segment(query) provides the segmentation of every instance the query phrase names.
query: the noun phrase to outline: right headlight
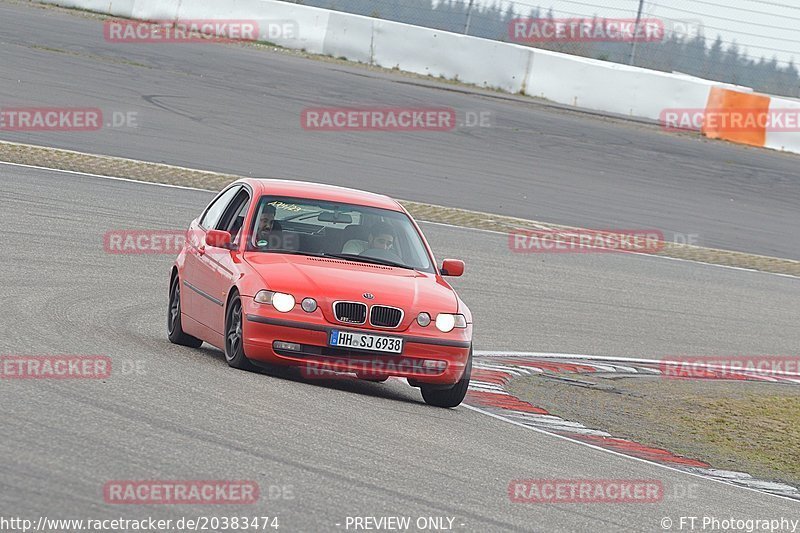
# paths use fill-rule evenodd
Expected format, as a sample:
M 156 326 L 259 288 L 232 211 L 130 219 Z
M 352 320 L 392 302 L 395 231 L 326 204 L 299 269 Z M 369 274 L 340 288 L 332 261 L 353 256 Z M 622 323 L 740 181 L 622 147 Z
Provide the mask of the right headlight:
M 436 327 L 442 332 L 446 333 L 451 331 L 455 328 L 466 328 L 467 325 L 465 315 L 457 314 L 439 313 L 436 318 Z

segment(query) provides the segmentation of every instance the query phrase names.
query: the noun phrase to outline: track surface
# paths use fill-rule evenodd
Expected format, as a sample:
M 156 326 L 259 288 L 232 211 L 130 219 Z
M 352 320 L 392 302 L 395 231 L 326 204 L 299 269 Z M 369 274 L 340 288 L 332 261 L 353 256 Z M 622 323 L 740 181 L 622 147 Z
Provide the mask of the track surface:
M 193 350 L 168 344 L 164 329 L 169 256 L 117 256 L 103 252 L 102 235 L 111 229 L 183 228 L 212 196 L 207 193 L 0 165 L 1 224 L 4 229 L 5 258 L 0 285 L 6 297 L 1 322 L 0 354 L 108 354 L 118 368 L 139 361 L 145 373 L 117 373 L 107 381 L 1 380 L 0 389 L 4 437 L 0 442 L 0 508 L 4 516 L 75 518 L 279 515 L 283 531 L 336 531 L 348 515 L 452 516 L 462 531 L 656 531 L 663 516 L 704 516 L 751 518 L 798 517 L 795 503 L 705 480 L 573 444 L 461 408 L 441 411 L 423 405 L 417 391 L 394 379 L 384 385 L 361 383 L 313 384 L 231 370 L 216 349 Z M 798 346 L 796 279 L 654 258 L 610 255 L 549 257 L 535 260 L 510 254 L 501 235 L 424 225 L 438 256 L 466 256 L 469 271 L 456 285 L 481 319 L 475 348 L 590 350 L 640 354 L 672 351 L 678 341 L 697 354 L 708 348 L 765 352 Z M 255 479 L 266 494 L 269 485 L 291 485 L 295 499 L 270 501 L 265 495 L 255 506 L 108 506 L 102 500 L 102 484 L 113 479 Z M 662 480 L 668 496 L 661 504 L 525 505 L 508 502 L 508 481 L 520 478 L 625 478 Z M 520 318 L 518 302 L 536 302 Z M 696 498 L 675 498 L 690 489 Z M 565 322 L 554 326 L 553 315 Z
M 237 45 L 179 44 L 110 44 L 103 41 L 101 21 L 58 10 L 14 3 L 0 3 L 0 54 L 4 58 L 0 75 L 1 106 L 90 106 L 112 111 L 138 111 L 139 128 L 77 134 L 0 132 L 3 139 L 249 175 L 295 177 L 381 191 L 401 198 L 531 218 L 549 222 L 600 228 L 660 228 L 670 239 L 673 232 L 699 235 L 699 244 L 800 260 L 798 157 L 662 133 L 656 128 L 562 111 L 527 100 L 480 91 L 454 92 L 451 86 Z M 462 120 L 466 112 L 490 112 L 493 128 L 463 128 L 447 133 L 311 133 L 300 128 L 301 109 L 317 106 L 370 106 L 453 106 Z

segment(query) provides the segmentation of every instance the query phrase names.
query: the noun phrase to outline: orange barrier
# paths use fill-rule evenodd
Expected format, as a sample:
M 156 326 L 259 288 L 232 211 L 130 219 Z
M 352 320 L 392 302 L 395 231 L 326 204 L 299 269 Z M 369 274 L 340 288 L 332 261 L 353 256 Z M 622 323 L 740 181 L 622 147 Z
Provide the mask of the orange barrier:
M 711 87 L 701 129 L 701 133 L 712 139 L 722 139 L 738 143 L 761 147 L 765 147 L 766 137 L 766 132 L 769 116 L 770 96 L 756 93 L 745 93 L 717 87 Z

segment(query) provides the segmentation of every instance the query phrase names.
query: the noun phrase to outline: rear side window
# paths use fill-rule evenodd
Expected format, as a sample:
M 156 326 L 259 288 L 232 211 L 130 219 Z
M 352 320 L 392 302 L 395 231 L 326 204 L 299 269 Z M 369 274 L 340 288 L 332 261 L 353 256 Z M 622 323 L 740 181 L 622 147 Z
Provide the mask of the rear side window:
M 241 186 L 235 186 L 227 190 L 215 199 L 208 207 L 200 222 L 201 226 L 206 229 L 211 229 L 215 228 L 221 217 L 232 200 L 241 189 Z

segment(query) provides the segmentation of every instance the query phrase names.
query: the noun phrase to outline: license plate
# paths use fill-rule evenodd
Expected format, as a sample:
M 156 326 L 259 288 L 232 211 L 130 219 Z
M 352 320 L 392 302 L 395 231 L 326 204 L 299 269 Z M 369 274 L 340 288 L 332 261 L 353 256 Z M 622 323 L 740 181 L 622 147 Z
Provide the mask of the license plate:
M 331 330 L 329 340 L 329 345 L 335 347 L 342 347 L 360 350 L 365 350 L 392 353 L 402 353 L 403 338 L 358 333 L 347 331 Z

